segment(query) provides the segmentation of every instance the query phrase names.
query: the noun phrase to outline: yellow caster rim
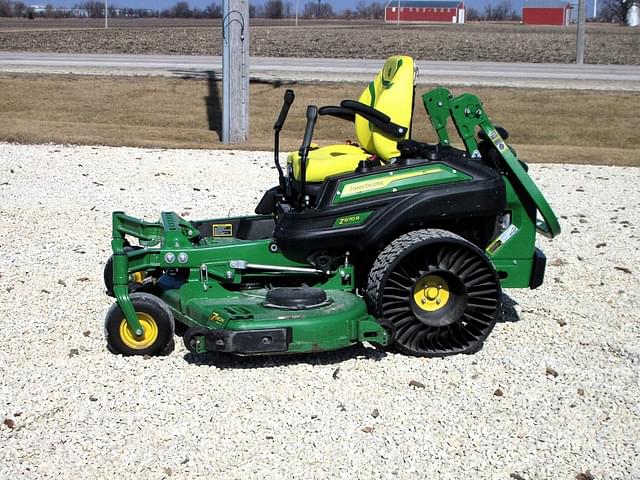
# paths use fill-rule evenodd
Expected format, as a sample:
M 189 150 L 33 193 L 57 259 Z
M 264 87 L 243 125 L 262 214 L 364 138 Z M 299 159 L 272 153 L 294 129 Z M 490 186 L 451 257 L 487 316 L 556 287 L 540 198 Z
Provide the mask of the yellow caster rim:
M 141 350 L 149 347 L 154 344 L 158 338 L 158 327 L 156 321 L 149 314 L 142 312 L 136 312 L 140 323 L 144 331 L 141 336 L 136 336 L 127 323 L 126 319 L 123 319 L 120 324 L 119 331 L 120 337 L 123 343 L 128 347 L 132 349 Z
M 450 295 L 449 286 L 445 280 L 438 275 L 427 275 L 416 282 L 413 291 L 413 296 L 416 306 L 420 309 L 427 312 L 435 312 L 445 307 L 450 299 Z

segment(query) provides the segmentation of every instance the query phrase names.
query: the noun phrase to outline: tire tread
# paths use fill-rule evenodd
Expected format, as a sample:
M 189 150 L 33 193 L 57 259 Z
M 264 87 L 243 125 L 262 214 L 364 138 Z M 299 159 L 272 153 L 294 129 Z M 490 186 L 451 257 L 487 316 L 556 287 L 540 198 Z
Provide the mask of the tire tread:
M 443 229 L 425 229 L 407 232 L 391 242 L 382 250 L 374 262 L 368 274 L 366 288 L 363 293 L 365 299 L 372 314 L 379 318 L 389 311 L 383 312 L 381 302 L 383 283 L 387 284 L 392 273 L 388 273 L 390 269 L 394 269 L 401 264 L 403 258 L 415 249 L 432 244 L 448 242 L 457 244 L 466 245 L 480 254 L 485 254 L 474 245 L 459 235 Z M 450 355 L 454 353 L 471 354 L 480 350 L 486 338 L 492 330 L 498 318 L 494 318 L 491 322 L 490 328 L 483 337 L 476 342 L 472 342 L 467 348 L 453 352 L 443 346 L 442 350 L 438 349 L 430 351 L 415 352 L 398 343 L 394 344 L 396 348 L 405 353 L 415 355 L 434 357 Z M 498 317 L 501 311 L 501 292 L 498 292 Z M 497 275 L 493 269 L 493 275 L 500 290 L 499 281 Z

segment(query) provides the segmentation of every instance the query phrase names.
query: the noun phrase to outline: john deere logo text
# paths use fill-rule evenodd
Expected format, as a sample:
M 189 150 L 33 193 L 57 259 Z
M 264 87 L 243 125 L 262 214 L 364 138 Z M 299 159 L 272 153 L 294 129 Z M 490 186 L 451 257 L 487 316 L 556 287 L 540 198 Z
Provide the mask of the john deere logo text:
M 410 178 L 442 172 L 442 169 L 438 168 L 430 168 L 428 169 L 422 169 L 405 173 L 393 174 L 395 172 L 391 172 L 388 176 L 381 178 L 351 183 L 345 186 L 341 194 L 342 198 L 387 187 L 393 186 L 394 183 Z

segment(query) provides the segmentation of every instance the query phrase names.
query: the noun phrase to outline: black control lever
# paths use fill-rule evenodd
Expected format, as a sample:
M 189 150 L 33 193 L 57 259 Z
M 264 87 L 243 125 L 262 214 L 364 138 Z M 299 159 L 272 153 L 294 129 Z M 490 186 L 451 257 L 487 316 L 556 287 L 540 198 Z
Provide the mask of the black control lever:
M 304 198 L 304 194 L 306 179 L 306 171 L 309 152 L 314 130 L 318 115 L 318 108 L 313 105 L 308 105 L 306 113 L 307 121 L 302 144 L 299 150 L 300 162 L 300 188 L 298 206 L 302 208 Z
M 306 125 L 302 144 L 300 148 L 299 153 L 301 157 L 308 155 L 308 151 L 310 147 L 311 142 L 318 114 L 318 110 L 316 106 L 310 104 L 307 108 L 306 115 L 307 121 Z
M 284 101 L 279 115 L 274 125 L 274 129 L 277 131 L 281 130 L 287 117 L 290 107 L 295 99 L 295 95 L 292 89 L 287 89 L 284 95 Z
M 274 125 L 275 134 L 274 135 L 274 161 L 279 177 L 279 184 L 285 195 L 287 195 L 284 174 L 279 159 L 279 139 L 280 133 L 288 114 L 290 108 L 295 98 L 294 90 L 287 89 L 284 95 L 284 99 L 282 107 L 278 117 Z

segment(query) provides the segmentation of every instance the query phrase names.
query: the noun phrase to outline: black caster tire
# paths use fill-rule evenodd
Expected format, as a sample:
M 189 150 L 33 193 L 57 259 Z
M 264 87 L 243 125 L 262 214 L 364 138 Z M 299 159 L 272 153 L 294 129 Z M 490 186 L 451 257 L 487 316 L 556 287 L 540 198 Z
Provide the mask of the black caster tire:
M 144 331 L 142 337 L 137 337 L 130 329 L 119 305 L 115 302 L 107 313 L 105 321 L 105 332 L 108 348 L 112 353 L 129 356 L 136 355 L 163 356 L 171 353 L 175 347 L 174 340 L 174 318 L 169 308 L 162 300 L 148 293 L 132 293 L 130 297 Z
M 395 347 L 405 354 L 428 357 L 436 357 L 462 353 L 474 353 L 480 349 L 500 317 L 502 305 L 502 293 L 499 278 L 491 262 L 482 250 L 461 237 L 445 230 L 431 229 L 410 232 L 394 240 L 379 254 L 370 271 L 365 296 L 371 311 L 378 318 L 384 318 L 395 326 Z

